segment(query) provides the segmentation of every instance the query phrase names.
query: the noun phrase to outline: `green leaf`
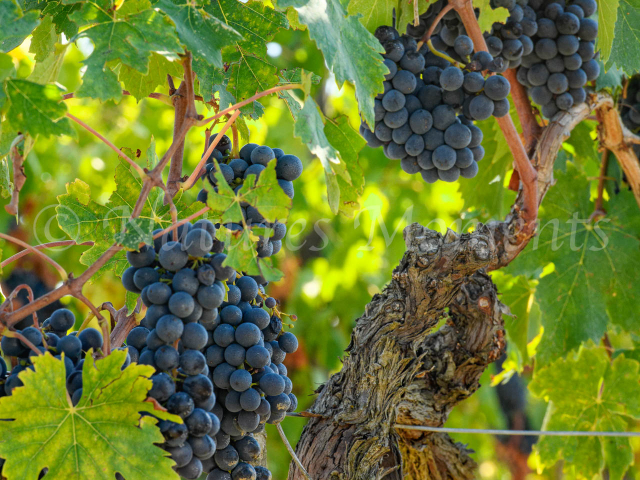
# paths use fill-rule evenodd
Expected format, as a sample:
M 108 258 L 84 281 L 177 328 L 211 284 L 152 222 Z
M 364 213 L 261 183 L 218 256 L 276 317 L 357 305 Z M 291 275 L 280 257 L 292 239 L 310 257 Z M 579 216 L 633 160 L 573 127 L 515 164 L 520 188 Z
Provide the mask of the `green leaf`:
M 213 16 L 207 12 L 191 3 L 182 3 L 175 0 L 159 0 L 155 5 L 168 15 L 175 24 L 179 38 L 196 57 L 201 57 L 210 64 L 219 68 L 223 68 L 221 49 L 241 39 L 241 35 L 219 18 Z
M 11 0 L 0 0 L 0 17 L 2 20 L 2 27 L 0 30 L 0 52 L 8 52 L 19 46 L 24 40 L 39 24 L 39 12 L 35 11 L 31 11 L 24 14 L 18 4 Z
M 0 159 L 0 195 L 4 198 L 9 198 L 11 195 L 13 189 L 13 185 L 10 178 L 10 169 L 7 157 Z
M 355 15 L 360 14 L 360 21 L 370 32 L 374 32 L 377 27 L 383 25 L 392 25 L 393 17 L 393 10 L 398 4 L 397 0 L 351 0 L 348 5 L 347 10 L 350 15 Z M 403 25 L 406 27 L 406 23 L 398 22 L 398 26 Z
M 64 118 L 67 108 L 62 101 L 58 88 L 52 85 L 42 85 L 19 79 L 10 79 L 5 81 L 5 89 L 10 105 L 7 115 L 9 122 L 17 129 L 23 132 L 27 132 L 34 136 L 40 134 L 45 136 L 66 134 L 75 137 L 75 133 L 68 119 Z
M 80 180 L 67 184 L 67 194 L 58 196 L 57 218 L 60 228 L 72 239 L 78 243 L 93 241 L 94 245 L 82 254 L 80 262 L 85 265 L 91 265 L 116 241 L 128 249 L 137 250 L 139 243 L 152 244 L 152 233 L 155 228 L 165 228 L 172 223 L 168 205 L 163 205 L 164 194 L 160 188 L 152 189 L 138 218 L 131 220 L 131 215 L 142 188 L 142 184 L 138 175 L 122 160 L 117 167 L 115 177 L 116 189 L 111 195 L 108 202 L 103 206 L 91 199 L 90 187 Z M 100 274 L 112 270 L 119 276 L 123 270 L 124 252 L 121 252 L 100 270 Z M 175 203 L 179 216 L 187 216 L 196 211 L 198 204 Z
M 128 91 L 139 101 L 145 98 L 159 86 L 166 84 L 168 74 L 175 78 L 181 78 L 183 75 L 183 69 L 180 63 L 176 61 L 171 61 L 164 56 L 156 53 L 151 53 L 149 58 L 148 73 L 144 74 L 136 69 L 124 64 L 121 67 L 118 74 L 118 80 L 123 83 L 124 88 Z
M 122 97 L 122 89 L 115 73 L 109 67 L 94 64 L 89 65 L 83 76 L 83 82 L 75 95 L 80 98 L 87 97 L 97 99 L 103 102 L 110 100 L 119 101 Z
M 141 416 L 141 411 L 166 418 L 166 414 L 153 409 L 153 403 L 144 401 L 152 384 L 148 378 L 155 372 L 151 366 L 133 364 L 121 371 L 126 355 L 125 351 L 114 351 L 110 356 L 94 362 L 89 355 L 83 367 L 83 395 L 77 406 L 73 406 L 66 389 L 65 363 L 48 353 L 34 358 L 35 371 L 25 370 L 19 374 L 24 386 L 15 389 L 12 396 L 0 398 L 0 454 L 6 461 L 3 467 L 3 475 L 10 479 L 37 479 L 44 468 L 48 468 L 48 475 L 52 480 L 73 478 L 79 480 L 113 479 L 119 473 L 128 480 L 147 479 L 150 471 L 162 478 L 179 478 L 171 468 L 173 463 L 157 445 L 163 442 L 163 437 L 156 425 L 157 420 L 149 415 Z M 171 416 L 173 421 L 182 422 L 178 417 Z
M 223 223 L 237 223 L 241 224 L 244 222 L 241 208 L 241 204 L 246 202 L 257 208 L 268 222 L 283 221 L 287 218 L 292 202 L 280 187 L 278 183 L 275 171 L 276 161 L 270 162 L 260 175 L 256 183 L 254 176 L 248 177 L 240 190 L 236 194 L 227 183 L 220 171 L 218 163 L 214 160 L 216 168 L 214 175 L 217 181 L 217 193 L 209 183 L 205 181 L 205 187 L 208 191 L 207 204 L 211 209 L 213 215 Z
M 607 69 L 606 68 L 602 61 L 598 60 L 600 67 L 600 73 L 596 81 L 596 90 L 609 89 L 614 90 L 621 86 L 622 82 L 623 71 L 614 66 Z
M 56 29 L 56 34 L 64 33 L 67 38 L 73 38 L 78 32 L 78 25 L 68 17 L 81 8 L 81 4 L 79 3 L 66 4 L 62 1 L 49 0 L 42 12 L 43 14 L 51 17 Z
M 307 97 L 295 120 L 294 135 L 300 138 L 307 146 L 312 154 L 318 157 L 327 173 L 342 175 L 346 182 L 350 182 L 350 178 L 346 166 L 339 153 L 330 143 L 324 131 L 325 126 L 321 115 L 315 102 L 310 95 Z M 290 91 L 288 95 L 293 95 Z
M 476 123 L 483 133 L 482 145 L 485 150 L 485 155 L 479 163 L 479 172 L 475 179 L 471 181 L 461 179 L 458 187 L 464 201 L 464 209 L 478 208 L 490 218 L 504 217 L 510 207 L 511 202 L 514 197 L 514 193 L 509 191 L 504 185 L 508 173 L 513 167 L 513 158 L 509 148 L 495 119 L 490 119 Z M 478 185 L 483 185 L 479 189 Z
M 283 273 L 276 269 L 269 258 L 258 258 L 255 246 L 257 238 L 250 230 L 246 228 L 240 231 L 231 231 L 223 227 L 219 230 L 227 246 L 227 257 L 224 263 L 225 266 L 230 266 L 238 271 L 246 272 L 249 275 L 261 275 L 268 281 L 277 281 L 283 277 Z
M 479 9 L 480 14 L 478 20 L 480 28 L 483 32 L 491 32 L 493 23 L 500 23 L 504 24 L 509 16 L 509 11 L 503 7 L 492 8 L 490 0 L 473 0 L 473 5 L 475 9 Z
M 116 60 L 144 75 L 149 74 L 149 58 L 152 52 L 181 53 L 182 49 L 179 43 L 174 30 L 164 19 L 163 15 L 153 10 L 148 10 L 128 16 L 112 18 L 104 15 L 98 5 L 86 3 L 79 12 L 74 13 L 73 18 L 93 22 L 95 16 L 101 22 L 82 32 L 77 37 L 86 37 L 92 40 L 95 48 L 91 54 L 84 62 L 88 67 L 83 77 L 83 88 L 79 90 L 78 95 L 106 100 L 112 98 L 118 100 L 121 96 L 119 84 L 113 72 L 105 65 L 109 62 Z
M 640 419 L 640 386 L 638 379 L 640 364 L 621 355 L 610 361 L 605 349 L 589 344 L 565 359 L 560 359 L 547 367 L 537 370 L 529 387 L 532 393 L 551 402 L 542 430 L 579 431 L 626 431 L 628 419 Z M 569 477 L 592 478 L 601 473 L 606 464 L 611 479 L 620 480 L 633 460 L 633 453 L 628 438 L 587 437 L 555 437 L 543 436 L 536 445 L 543 466 L 549 468 L 559 460 L 564 460 L 563 468 Z
M 282 221 L 286 220 L 292 205 L 292 200 L 287 196 L 279 185 L 275 171 L 276 161 L 273 159 L 261 173 L 256 183 L 250 175 L 246 180 L 238 193 L 238 196 L 242 202 L 246 202 L 257 208 L 262 215 L 268 222 L 273 223 L 277 220 Z
M 206 6 L 205 10 L 215 17 L 223 20 L 243 37 L 234 41 L 233 50 L 237 49 L 261 57 L 266 56 L 266 44 L 282 29 L 286 29 L 290 26 L 285 15 L 257 0 L 251 0 L 245 3 L 235 0 L 212 0 L 211 4 Z
M 597 46 L 600 53 L 600 58 L 605 63 L 611 54 L 614 40 L 614 31 L 617 19 L 620 0 L 597 0 L 598 8 L 598 31 Z
M 11 56 L 4 53 L 0 53 L 0 82 L 3 82 L 6 78 L 10 77 L 14 77 L 16 74 L 16 70 Z M 0 95 L 4 93 L 0 92 Z
M 639 70 L 640 70 L 640 57 L 637 53 L 637 46 L 640 42 L 640 0 L 619 0 L 619 9 L 615 26 L 613 42 L 611 48 L 611 53 L 606 62 L 607 67 L 609 68 L 615 65 L 626 73 L 630 75 Z M 603 28 L 601 23 L 599 28 Z
M 397 2 L 396 9 L 399 9 L 399 15 L 397 15 L 397 29 L 400 34 L 405 34 L 408 23 L 414 24 L 414 9 L 413 0 L 411 1 L 403 1 Z M 419 14 L 426 12 L 430 4 L 429 0 L 418 0 L 418 10 Z M 385 25 L 391 25 L 389 22 Z
M 51 16 L 47 16 L 42 19 L 40 24 L 33 32 L 32 38 L 30 43 L 29 52 L 34 53 L 36 62 L 41 62 L 53 53 L 55 45 L 58 40 L 58 35 L 56 32 Z
M 492 272 L 492 279 L 496 284 L 501 295 L 500 300 L 509 307 L 512 315 L 505 317 L 505 326 L 511 342 L 518 350 L 523 363 L 529 363 L 529 358 L 527 346 L 529 341 L 529 334 L 531 318 L 533 310 L 535 289 L 538 281 L 528 279 L 525 275 L 516 276 L 508 275 L 501 271 Z
M 557 184 L 547 195 L 540 217 L 540 233 L 509 267 L 508 272 L 535 275 L 549 262 L 553 262 L 554 270 L 541 278 L 535 296 L 542 313 L 541 321 L 544 328 L 544 334 L 536 356 L 536 365 L 545 365 L 588 340 L 599 341 L 610 321 L 628 331 L 637 330 L 637 312 L 640 305 L 640 285 L 635 280 L 640 267 L 640 222 L 637 217 L 637 206 L 631 192 L 621 192 L 604 205 L 608 215 L 595 223 L 587 221 L 593 211 L 588 180 L 569 162 L 566 173 L 556 171 Z
M 358 156 L 366 142 L 351 126 L 347 117 L 343 115 L 333 119 L 327 119 L 324 130 L 326 137 L 334 148 L 340 152 L 341 157 L 344 161 L 352 183 L 347 182 L 340 176 L 333 176 L 337 181 L 337 186 L 340 197 L 338 207 L 331 210 L 338 211 L 351 218 L 359 208 L 359 198 L 362 194 L 364 189 L 364 173 L 358 161 Z
M 237 63 L 232 64 L 229 74 L 229 79 L 227 87 L 228 92 L 235 97 L 237 102 L 243 101 L 257 93 L 273 87 L 278 84 L 277 67 L 271 64 L 264 59 L 247 53 L 240 49 Z M 258 102 L 253 102 L 253 107 Z
M 283 8 L 291 6 L 295 7 L 302 23 L 308 26 L 310 35 L 323 53 L 325 61 L 336 77 L 339 87 L 346 81 L 352 82 L 356 89 L 356 96 L 362 116 L 369 126 L 374 126 L 374 97 L 384 89 L 382 83 L 387 69 L 380 54 L 385 52 L 378 41 L 360 22 L 357 16 L 349 16 L 339 0 L 279 0 L 278 5 Z

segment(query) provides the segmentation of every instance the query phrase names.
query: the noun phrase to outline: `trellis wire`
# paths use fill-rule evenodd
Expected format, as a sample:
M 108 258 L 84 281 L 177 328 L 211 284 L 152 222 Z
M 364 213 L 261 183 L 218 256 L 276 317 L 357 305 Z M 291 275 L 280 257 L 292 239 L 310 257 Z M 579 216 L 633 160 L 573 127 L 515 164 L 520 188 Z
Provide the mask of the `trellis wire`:
M 598 431 L 548 431 L 526 430 L 483 429 L 454 428 L 442 427 L 436 427 L 420 425 L 412 425 L 394 424 L 393 427 L 399 429 L 416 430 L 420 431 L 450 433 L 481 434 L 499 435 L 522 436 L 559 436 L 582 437 L 640 437 L 640 432 L 620 432 Z M 303 418 L 313 418 L 313 416 L 303 415 L 296 413 L 287 413 L 287 416 Z

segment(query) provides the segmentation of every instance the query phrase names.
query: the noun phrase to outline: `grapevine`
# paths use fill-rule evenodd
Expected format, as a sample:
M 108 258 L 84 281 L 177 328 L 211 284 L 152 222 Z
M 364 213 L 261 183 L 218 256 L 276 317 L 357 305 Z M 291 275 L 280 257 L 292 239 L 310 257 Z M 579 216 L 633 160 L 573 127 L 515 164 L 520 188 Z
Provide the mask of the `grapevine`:
M 628 2 L 584 0 L 443 0 L 420 2 L 205 0 L 201 2 L 110 0 L 64 4 L 0 1 L 0 196 L 6 200 L 0 243 L 0 480 L 186 479 L 213 480 L 440 478 L 472 479 L 479 475 L 525 477 L 535 462 L 539 475 L 620 479 L 633 475 L 636 444 L 628 439 L 640 415 L 637 323 L 640 228 L 636 215 L 640 202 L 640 61 L 634 43 L 640 8 Z M 525 445 L 502 439 L 495 455 L 480 443 L 480 432 L 497 432 L 495 392 L 512 434 L 531 433 Z M 479 390 L 487 368 L 498 365 L 476 401 L 455 407 Z M 475 453 L 452 434 L 471 431 Z

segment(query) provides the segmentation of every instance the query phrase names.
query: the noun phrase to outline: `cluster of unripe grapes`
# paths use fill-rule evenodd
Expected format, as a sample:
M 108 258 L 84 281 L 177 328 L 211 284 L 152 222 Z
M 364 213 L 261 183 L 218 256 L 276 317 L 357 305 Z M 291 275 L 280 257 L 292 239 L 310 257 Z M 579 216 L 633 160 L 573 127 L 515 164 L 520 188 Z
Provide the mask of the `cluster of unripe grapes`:
M 228 137 L 224 136 L 218 144 L 208 159 L 202 179 L 209 182 L 217 192 L 217 183 L 214 160 L 218 162 L 220 172 L 229 186 L 236 192 L 240 190 L 250 174 L 255 176 L 255 182 L 262 172 L 271 161 L 276 161 L 276 172 L 278 184 L 287 196 L 294 198 L 293 181 L 301 175 L 303 168 L 302 163 L 297 156 L 285 154 L 283 150 L 250 143 L 243 146 L 239 152 L 239 158 L 231 158 L 232 144 Z M 281 242 L 286 233 L 286 225 L 280 222 L 270 223 L 263 217 L 255 207 L 247 204 L 241 205 L 245 225 L 250 228 L 266 228 L 272 230 L 272 235 L 268 238 L 261 238 L 257 245 L 257 253 L 260 258 L 269 257 L 279 252 L 282 246 Z M 239 223 L 233 223 L 224 225 L 232 231 L 238 231 L 243 229 L 244 225 Z M 197 199 L 206 204 L 207 192 L 204 188 L 199 191 Z
M 620 102 L 620 111 L 622 120 L 625 126 L 633 133 L 637 135 L 640 134 L 640 75 L 637 74 L 629 79 L 626 89 L 623 92 L 624 95 Z M 634 151 L 637 157 L 640 158 L 640 145 L 637 144 L 633 144 Z
M 586 100 L 586 83 L 596 79 L 600 72 L 595 45 L 598 29 L 597 19 L 591 17 L 595 15 L 597 8 L 596 0 L 577 0 L 569 2 L 562 0 L 529 0 L 529 6 L 536 12 L 538 29 L 532 39 L 534 43 L 534 51 L 522 58 L 522 63 L 517 72 L 518 81 L 529 89 L 529 94 L 533 101 L 541 106 L 541 114 L 547 118 L 551 118 L 560 111 L 565 111 Z
M 271 478 L 268 469 L 252 465 L 260 458 L 261 448 L 253 434 L 263 431 L 265 422 L 278 423 L 298 406 L 283 361 L 287 353 L 293 353 L 299 344 L 292 333 L 283 331 L 283 323 L 274 298 L 265 296 L 263 287 L 252 277 L 240 274 L 225 264 L 226 255 L 215 250 L 216 226 L 205 218 L 192 224 L 186 223 L 178 228 L 178 241 L 170 240 L 171 235 L 157 238 L 153 245 L 144 245 L 138 252 L 127 252 L 127 258 L 131 266 L 122 275 L 124 288 L 140 295 L 147 308 L 145 318 L 127 336 L 127 347 L 133 361 L 156 368 L 150 395 L 168 410 L 184 419 L 184 424 L 162 421 L 159 425 L 165 439 L 164 447 L 176 463 L 175 469 L 183 478 L 196 479 L 206 472 L 209 480 L 265 480 Z
M 80 331 L 70 331 L 76 321 L 74 314 L 70 310 L 62 308 L 54 311 L 50 317 L 44 321 L 40 328 L 35 327 L 31 318 L 20 323 L 28 326 L 16 331 L 36 348 L 37 352 L 19 338 L 5 333 L 0 343 L 0 349 L 3 355 L 14 360 L 15 366 L 9 371 L 4 359 L 0 355 L 0 397 L 11 396 L 14 389 L 23 386 L 23 382 L 19 379 L 19 373 L 27 369 L 34 370 L 32 359 L 36 356 L 48 352 L 56 358 L 64 361 L 66 373 L 66 388 L 73 405 L 77 405 L 82 396 L 83 390 L 82 370 L 86 355 L 91 350 L 96 353 L 100 353 L 103 346 L 103 336 L 99 330 L 92 328 L 85 328 Z M 128 354 L 123 369 L 130 364 L 131 359 Z M 0 478 L 4 460 L 0 458 Z M 40 476 L 45 475 L 48 469 L 44 469 Z
M 385 77 L 384 92 L 375 99 L 375 125 L 372 131 L 363 122 L 360 132 L 372 148 L 382 146 L 387 158 L 401 160 L 401 169 L 410 174 L 420 173 L 425 182 L 433 183 L 439 180 L 453 182 L 460 177 L 473 178 L 478 172 L 478 162 L 483 158 L 482 131 L 472 123 L 493 116 L 500 117 L 509 112 L 508 95 L 511 89 L 508 81 L 500 75 L 484 76 L 482 72 L 495 72 L 503 62 L 482 51 L 474 53 L 474 44 L 465 34 L 454 37 L 433 35 L 432 47 L 439 51 L 446 51 L 450 58 L 446 59 L 434 53 L 426 43 L 418 50 L 416 40 L 408 35 L 400 36 L 394 27 L 382 26 L 374 33 L 385 49 L 384 62 L 390 72 Z

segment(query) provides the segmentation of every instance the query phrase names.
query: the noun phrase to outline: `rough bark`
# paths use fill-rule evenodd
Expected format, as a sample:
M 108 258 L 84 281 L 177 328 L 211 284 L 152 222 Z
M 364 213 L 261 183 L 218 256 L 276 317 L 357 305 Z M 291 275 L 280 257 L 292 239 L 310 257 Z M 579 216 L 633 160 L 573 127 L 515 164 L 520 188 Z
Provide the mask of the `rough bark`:
M 366 306 L 364 315 L 357 320 L 342 369 L 317 390 L 318 397 L 308 412 L 313 415 L 306 426 L 296 449 L 297 455 L 313 479 L 384 480 L 417 479 L 473 479 L 475 464 L 465 446 L 453 442 L 448 435 L 394 428 L 395 424 L 442 426 L 454 406 L 474 393 L 479 387 L 479 378 L 486 367 L 500 357 L 505 348 L 502 316 L 506 308 L 498 301 L 496 288 L 485 272 L 508 265 L 534 236 L 522 218 L 523 196 L 521 190 L 506 220 L 479 226 L 472 234 L 457 235 L 450 231 L 443 235 L 414 224 L 405 229 L 406 252 L 393 273 L 391 282 Z M 559 149 L 574 127 L 588 116 L 594 108 L 612 102 L 609 96 L 593 95 L 587 103 L 555 117 L 537 141 L 531 160 L 537 172 L 538 205 L 553 183 L 553 164 Z M 302 478 L 293 462 L 290 467 L 289 480 Z

